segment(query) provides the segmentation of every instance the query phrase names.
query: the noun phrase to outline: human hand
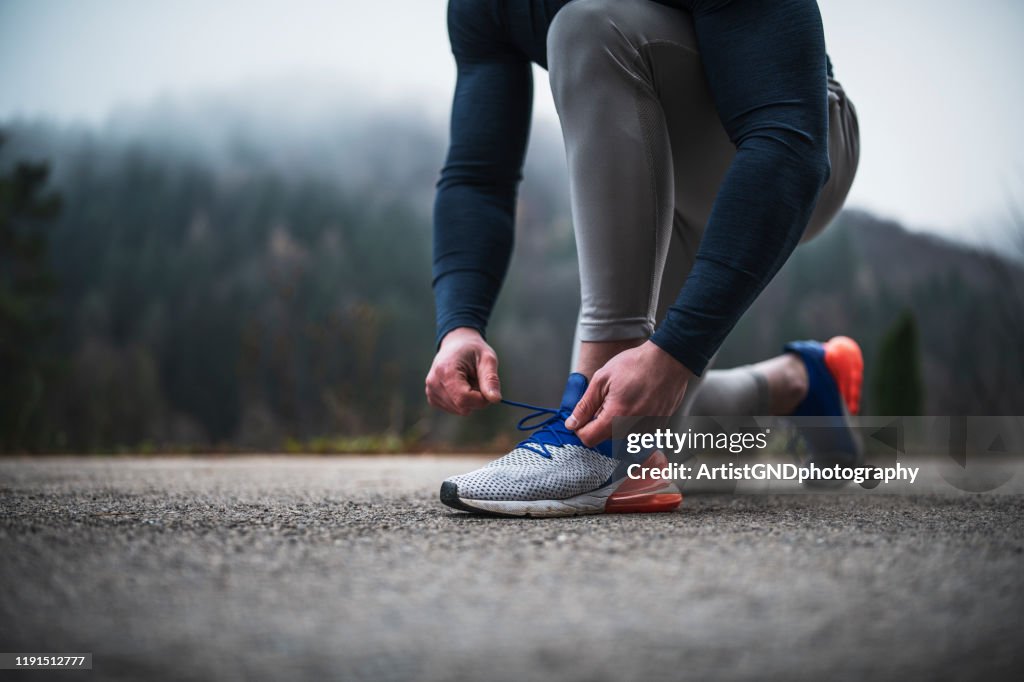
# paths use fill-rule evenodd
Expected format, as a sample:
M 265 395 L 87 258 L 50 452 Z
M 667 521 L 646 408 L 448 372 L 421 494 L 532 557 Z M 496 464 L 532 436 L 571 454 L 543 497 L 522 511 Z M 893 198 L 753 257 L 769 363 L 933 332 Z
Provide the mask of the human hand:
M 574 431 L 585 445 L 592 447 L 612 437 L 612 417 L 629 416 L 668 416 L 674 413 L 681 403 L 692 373 L 666 352 L 648 340 L 640 346 L 618 354 L 595 373 L 586 391 L 566 423 L 566 427 Z
M 484 340 L 477 330 L 469 328 L 457 328 L 445 335 L 426 378 L 425 392 L 430 405 L 454 414 L 465 416 L 475 410 L 500 401 L 501 397 L 497 357 L 494 351 Z

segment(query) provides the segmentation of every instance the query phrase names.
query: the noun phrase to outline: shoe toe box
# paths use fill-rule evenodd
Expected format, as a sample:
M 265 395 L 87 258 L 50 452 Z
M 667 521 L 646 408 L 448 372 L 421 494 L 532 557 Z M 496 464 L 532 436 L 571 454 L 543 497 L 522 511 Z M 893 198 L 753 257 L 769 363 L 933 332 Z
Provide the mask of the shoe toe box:
M 446 479 L 445 485 L 455 486 L 461 499 L 533 501 L 551 499 L 564 499 L 588 492 L 602 486 L 615 468 L 614 461 L 599 455 L 586 461 L 576 457 L 567 462 L 546 460 L 533 466 L 525 466 L 521 464 L 495 462 L 476 470 Z

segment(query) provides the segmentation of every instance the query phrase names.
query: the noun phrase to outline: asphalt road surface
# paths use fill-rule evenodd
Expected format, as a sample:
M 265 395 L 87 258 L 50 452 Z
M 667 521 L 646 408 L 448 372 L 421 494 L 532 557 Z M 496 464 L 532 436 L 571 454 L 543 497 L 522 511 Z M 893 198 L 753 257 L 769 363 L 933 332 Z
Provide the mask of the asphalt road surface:
M 1024 495 L 1014 489 L 969 495 L 933 479 L 910 486 L 810 495 L 787 489 L 736 494 L 692 494 L 677 513 L 540 520 L 484 519 L 446 509 L 435 498 L 441 479 L 478 465 L 479 459 L 390 457 L 360 458 L 247 457 L 243 458 L 81 458 L 0 460 L 0 652 L 93 652 L 93 672 L 6 673 L 6 679 L 364 680 L 667 680 L 1024 679 Z

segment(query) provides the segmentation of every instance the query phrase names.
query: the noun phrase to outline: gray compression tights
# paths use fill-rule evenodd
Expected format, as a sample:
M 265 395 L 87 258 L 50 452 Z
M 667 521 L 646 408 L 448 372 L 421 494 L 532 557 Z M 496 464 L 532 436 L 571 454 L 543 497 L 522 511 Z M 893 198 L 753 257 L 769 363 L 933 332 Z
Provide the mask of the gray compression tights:
M 736 151 L 719 119 L 703 73 L 692 22 L 687 13 L 644 0 L 575 0 L 558 13 L 548 35 L 550 81 L 566 144 L 574 227 L 579 251 L 582 299 L 573 363 L 581 341 L 603 341 L 648 337 L 675 299 L 691 269 L 719 187 Z M 819 234 L 842 207 L 855 173 L 860 151 L 856 111 L 838 82 L 829 78 L 829 127 L 830 179 L 821 194 L 802 241 Z M 726 370 L 710 370 L 690 386 L 680 414 L 720 416 L 767 414 L 768 388 L 765 378 L 750 366 Z

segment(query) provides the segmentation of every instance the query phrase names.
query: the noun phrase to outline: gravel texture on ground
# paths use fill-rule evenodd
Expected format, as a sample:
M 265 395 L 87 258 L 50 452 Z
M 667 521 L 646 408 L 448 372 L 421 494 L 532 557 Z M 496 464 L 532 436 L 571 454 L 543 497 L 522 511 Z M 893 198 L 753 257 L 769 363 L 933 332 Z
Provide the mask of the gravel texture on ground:
M 492 519 L 451 511 L 436 500 L 439 482 L 485 461 L 463 457 L 223 457 L 0 459 L 0 652 L 93 652 L 92 673 L 59 673 L 60 679 L 275 680 L 534 680 L 703 680 L 1024 679 L 1021 626 L 1024 615 L 1024 495 L 1013 492 L 970 494 L 938 485 L 809 495 L 790 491 L 688 495 L 678 513 L 537 520 Z M 57 674 L 20 671 L 7 679 L 52 679 Z

